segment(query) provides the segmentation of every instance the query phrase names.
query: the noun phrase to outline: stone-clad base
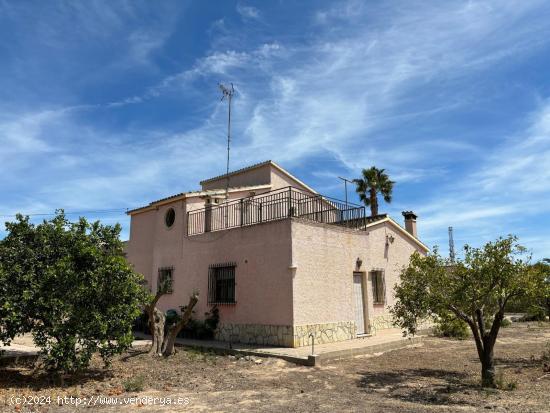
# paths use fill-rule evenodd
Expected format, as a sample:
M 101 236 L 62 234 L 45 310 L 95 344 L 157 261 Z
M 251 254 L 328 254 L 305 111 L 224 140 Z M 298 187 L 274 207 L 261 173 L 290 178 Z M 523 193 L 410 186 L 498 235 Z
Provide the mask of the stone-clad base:
M 216 332 L 215 339 L 228 342 L 289 347 L 298 347 L 311 345 L 311 338 L 309 335 L 312 333 L 315 339 L 315 344 L 321 344 L 349 340 L 355 338 L 356 334 L 356 327 L 355 322 L 351 321 L 341 322 L 293 326 L 271 325 L 243 324 L 220 324 Z
M 238 343 L 279 346 L 288 347 L 292 347 L 293 341 L 293 331 L 292 326 L 276 325 L 242 324 L 224 324 L 220 323 L 215 334 L 215 340 Z
M 346 321 L 344 322 L 329 323 L 306 325 L 302 325 L 294 326 L 294 334 L 293 347 L 298 347 L 307 346 L 312 344 L 310 334 L 313 334 L 315 344 L 322 344 L 349 340 L 355 338 L 357 329 L 354 321 Z

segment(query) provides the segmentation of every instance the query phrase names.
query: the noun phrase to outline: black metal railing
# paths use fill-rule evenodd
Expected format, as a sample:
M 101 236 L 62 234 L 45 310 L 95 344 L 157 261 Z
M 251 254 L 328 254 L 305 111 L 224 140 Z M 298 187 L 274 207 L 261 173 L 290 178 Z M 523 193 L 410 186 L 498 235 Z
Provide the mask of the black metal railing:
M 355 229 L 362 229 L 365 225 L 365 207 L 351 203 L 347 203 L 325 196 L 307 192 L 291 187 L 285 188 L 246 198 L 239 199 L 219 204 L 210 204 L 198 210 L 188 211 L 187 216 L 187 235 L 193 235 L 232 228 L 257 224 L 292 217 L 297 217 L 323 223 L 338 225 Z

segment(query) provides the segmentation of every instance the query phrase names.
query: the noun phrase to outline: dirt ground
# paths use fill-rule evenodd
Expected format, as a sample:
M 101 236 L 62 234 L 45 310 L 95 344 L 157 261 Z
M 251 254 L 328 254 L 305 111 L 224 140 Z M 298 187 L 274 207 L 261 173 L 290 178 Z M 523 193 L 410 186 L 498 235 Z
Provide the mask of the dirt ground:
M 543 373 L 542 354 L 550 340 L 550 324 L 541 325 L 520 323 L 501 331 L 495 354 L 503 383 L 512 390 L 484 390 L 479 387 L 479 365 L 472 340 L 458 341 L 429 337 L 420 345 L 373 356 L 364 356 L 335 362 L 316 368 L 298 366 L 276 359 L 240 358 L 181 350 L 171 359 L 153 359 L 142 351 L 133 351 L 115 360 L 111 368 L 105 371 L 97 360 L 89 373 L 65 379 L 64 386 L 56 385 L 51 377 L 33 373 L 30 368 L 5 368 L 0 371 L 0 411 L 86 411 L 90 412 L 125 411 L 195 411 L 338 412 L 342 411 L 411 412 L 503 411 L 510 412 L 550 412 L 550 375 Z M 35 396 L 34 405 L 23 404 L 25 397 Z M 59 398 L 67 397 L 61 407 Z M 90 404 L 75 407 L 76 402 Z

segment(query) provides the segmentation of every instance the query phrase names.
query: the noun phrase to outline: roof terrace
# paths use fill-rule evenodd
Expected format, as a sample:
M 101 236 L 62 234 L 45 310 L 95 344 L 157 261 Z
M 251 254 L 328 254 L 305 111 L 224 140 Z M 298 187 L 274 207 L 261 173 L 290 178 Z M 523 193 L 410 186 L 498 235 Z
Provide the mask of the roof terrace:
M 364 230 L 366 223 L 365 207 L 321 195 L 312 193 L 292 187 L 287 187 L 265 193 L 218 204 L 209 204 L 204 208 L 187 212 L 187 235 L 192 236 L 208 232 L 218 231 L 296 217 L 322 223 L 336 225 L 359 230 Z

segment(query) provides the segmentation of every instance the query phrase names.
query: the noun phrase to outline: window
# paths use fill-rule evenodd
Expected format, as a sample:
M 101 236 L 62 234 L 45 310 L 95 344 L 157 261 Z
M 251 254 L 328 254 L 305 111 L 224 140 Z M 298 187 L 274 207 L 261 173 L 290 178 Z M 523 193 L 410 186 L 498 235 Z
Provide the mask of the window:
M 208 304 L 231 304 L 235 303 L 235 273 L 236 263 L 226 263 L 224 264 L 211 265 L 209 268 L 209 277 L 208 300 Z
M 158 275 L 157 292 L 164 288 L 166 289 L 166 293 L 173 293 L 173 267 L 167 267 L 158 269 Z
M 373 295 L 373 304 L 385 304 L 385 284 L 384 275 L 383 271 L 373 271 L 369 274 L 371 274 L 372 289 Z
M 172 227 L 175 221 L 175 211 L 173 208 L 169 208 L 171 209 L 168 209 L 165 215 L 165 223 L 168 228 Z

